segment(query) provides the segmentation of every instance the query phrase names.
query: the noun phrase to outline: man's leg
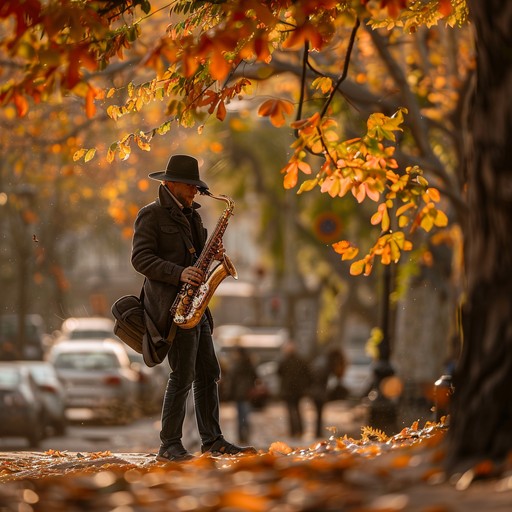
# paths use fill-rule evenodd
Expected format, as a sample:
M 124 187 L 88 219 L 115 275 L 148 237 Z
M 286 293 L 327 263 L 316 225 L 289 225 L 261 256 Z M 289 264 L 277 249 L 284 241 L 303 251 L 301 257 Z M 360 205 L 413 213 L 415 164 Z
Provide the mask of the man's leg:
M 200 325 L 201 331 L 196 362 L 196 368 L 194 384 L 194 397 L 197 422 L 202 443 L 202 452 L 217 455 L 235 455 L 243 453 L 257 453 L 253 447 L 243 447 L 235 445 L 225 440 L 220 427 L 219 416 L 219 406 L 218 383 L 220 376 L 220 367 L 215 352 L 209 324 L 204 317 Z
M 220 376 L 220 367 L 215 353 L 212 336 L 209 325 L 205 316 L 199 325 L 199 333 L 197 357 L 195 362 L 194 399 L 197 423 L 202 443 L 205 444 L 213 442 L 222 435 L 219 419 L 219 406 L 218 383 Z
M 187 398 L 194 379 L 195 363 L 199 342 L 199 328 L 178 330 L 168 355 L 171 371 L 163 401 L 162 414 L 162 426 L 160 434 L 161 445 L 160 452 L 164 451 L 171 446 L 177 447 L 181 445 L 183 423 L 185 418 Z

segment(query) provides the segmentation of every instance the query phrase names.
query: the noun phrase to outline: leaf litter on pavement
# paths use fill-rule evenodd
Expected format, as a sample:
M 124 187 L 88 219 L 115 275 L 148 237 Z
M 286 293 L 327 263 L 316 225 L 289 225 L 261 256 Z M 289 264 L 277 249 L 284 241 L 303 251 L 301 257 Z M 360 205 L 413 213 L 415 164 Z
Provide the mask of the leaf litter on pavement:
M 39 453 L 23 452 L 0 455 L 0 512 L 29 512 L 36 511 L 69 512 L 86 510 L 119 512 L 166 511 L 282 512 L 311 511 L 390 512 L 396 511 L 455 512 L 466 510 L 460 491 L 470 486 L 459 482 L 475 480 L 464 475 L 458 481 L 459 488 L 446 482 L 442 467 L 444 438 L 447 428 L 444 423 L 427 423 L 421 429 L 417 422 L 392 437 L 369 427 L 363 427 L 360 439 L 333 436 L 305 447 L 294 447 L 279 441 L 253 455 L 215 457 L 205 454 L 183 463 L 160 463 L 150 454 L 98 452 L 90 453 L 74 453 L 51 450 Z M 492 487 L 502 501 L 509 504 L 503 510 L 512 510 L 512 469 Z M 444 485 L 444 497 L 435 498 L 429 490 L 435 487 Z M 483 465 L 480 469 L 482 474 L 493 471 L 491 467 Z M 485 494 L 472 492 L 472 499 L 480 499 Z M 498 511 L 503 509 L 485 507 L 480 510 Z

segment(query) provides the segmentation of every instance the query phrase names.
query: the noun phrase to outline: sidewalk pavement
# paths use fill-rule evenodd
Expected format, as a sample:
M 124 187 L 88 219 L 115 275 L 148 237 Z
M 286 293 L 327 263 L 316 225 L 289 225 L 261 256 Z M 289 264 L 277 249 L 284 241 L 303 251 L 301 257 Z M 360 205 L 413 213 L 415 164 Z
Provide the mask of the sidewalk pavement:
M 306 447 L 318 439 L 315 435 L 315 427 L 316 415 L 313 405 L 308 399 L 304 399 L 301 404 L 305 432 L 301 438 L 291 438 L 288 433 L 288 421 L 287 412 L 284 404 L 278 401 L 269 403 L 260 410 L 253 410 L 250 415 L 250 436 L 248 443 L 260 450 L 267 450 L 271 444 L 278 441 L 283 442 L 292 447 Z M 328 439 L 331 435 L 342 436 L 346 434 L 350 437 L 359 438 L 362 426 L 367 425 L 367 417 L 366 408 L 362 405 L 352 403 L 348 401 L 337 401 L 327 403 L 324 409 L 323 420 L 325 435 L 320 439 Z M 222 402 L 220 409 L 221 424 L 225 438 L 232 442 L 238 443 L 237 432 L 237 416 L 235 404 L 230 402 Z M 190 446 L 191 440 L 185 440 L 189 449 L 197 449 L 199 446 Z

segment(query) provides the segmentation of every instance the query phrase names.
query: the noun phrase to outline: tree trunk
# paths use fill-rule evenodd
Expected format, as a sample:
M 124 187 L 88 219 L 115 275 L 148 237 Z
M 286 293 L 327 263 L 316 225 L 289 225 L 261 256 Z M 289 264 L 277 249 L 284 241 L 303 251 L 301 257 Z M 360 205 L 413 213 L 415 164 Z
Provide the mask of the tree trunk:
M 452 422 L 449 433 L 448 468 L 452 471 L 465 469 L 480 459 L 502 460 L 512 448 L 512 191 L 512 161 L 509 148 L 512 144 L 512 103 L 509 98 L 512 91 L 512 3 L 495 0 L 469 0 L 468 4 L 476 33 L 477 63 L 475 94 L 470 105 L 466 154 L 466 167 L 468 174 L 468 206 L 469 214 L 465 240 L 467 295 L 463 319 L 463 350 L 454 380 L 455 392 L 452 402 Z

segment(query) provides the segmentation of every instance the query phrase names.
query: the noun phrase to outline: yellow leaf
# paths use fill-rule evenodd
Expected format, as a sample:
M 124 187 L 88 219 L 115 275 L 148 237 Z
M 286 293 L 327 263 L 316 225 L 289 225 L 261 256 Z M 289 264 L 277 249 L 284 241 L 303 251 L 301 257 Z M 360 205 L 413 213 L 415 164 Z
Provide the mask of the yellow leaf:
M 73 161 L 77 161 L 83 157 L 86 154 L 87 150 L 85 149 L 80 149 L 75 152 L 73 156 Z
M 381 226 L 383 231 L 388 231 L 390 226 L 390 220 L 388 210 L 385 206 L 383 213 L 382 222 Z
M 421 228 L 427 232 L 428 232 L 432 229 L 434 225 L 434 221 L 431 215 L 424 215 L 420 223 Z
M 365 267 L 366 263 L 365 259 L 363 259 L 355 262 L 351 264 L 350 269 L 350 274 L 355 276 L 360 275 L 362 274 Z
M 403 215 L 398 218 L 398 224 L 400 228 L 404 228 L 405 227 L 409 224 L 410 220 L 407 216 Z
M 440 194 L 438 190 L 434 188 L 428 188 L 426 192 L 431 200 L 435 202 L 439 202 L 440 200 Z
M 417 182 L 421 185 L 426 187 L 427 185 L 428 187 L 428 181 L 423 177 L 419 175 L 416 178 Z
M 106 158 L 108 163 L 112 163 L 114 161 L 115 157 L 115 150 L 112 150 L 110 147 L 107 152 L 107 156 Z
M 390 252 L 391 260 L 395 262 L 396 263 L 399 261 L 400 257 L 400 250 L 398 246 L 394 240 L 390 240 L 389 246 L 390 248 Z
M 448 218 L 445 213 L 439 210 L 436 210 L 436 215 L 434 221 L 435 226 L 440 227 L 444 227 L 448 225 Z
M 135 141 L 136 140 L 138 147 L 144 151 L 151 151 L 151 145 L 139 137 L 136 137 Z
M 297 193 L 300 194 L 304 192 L 310 191 L 314 189 L 317 185 L 318 183 L 318 179 L 314 178 L 316 179 L 307 180 L 302 183 Z
M 398 217 L 402 215 L 404 213 L 411 208 L 415 206 L 414 203 L 410 202 L 398 208 L 396 212 L 396 216 Z
M 315 79 L 312 83 L 312 87 L 316 89 L 320 89 L 321 90 L 323 94 L 325 94 L 329 93 L 332 89 L 332 81 L 330 78 L 326 77 L 320 77 Z
M 95 148 L 91 148 L 93 149 L 89 149 L 85 155 L 84 160 L 84 162 L 88 162 L 89 161 L 95 156 L 96 150 Z

